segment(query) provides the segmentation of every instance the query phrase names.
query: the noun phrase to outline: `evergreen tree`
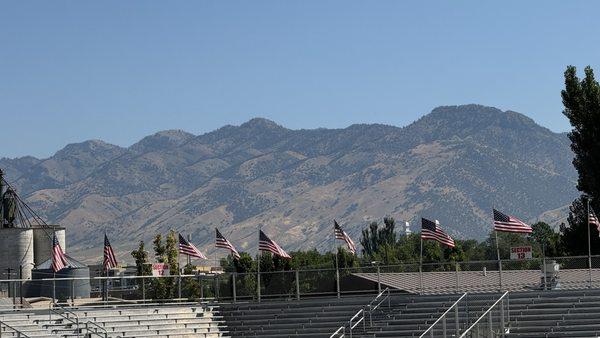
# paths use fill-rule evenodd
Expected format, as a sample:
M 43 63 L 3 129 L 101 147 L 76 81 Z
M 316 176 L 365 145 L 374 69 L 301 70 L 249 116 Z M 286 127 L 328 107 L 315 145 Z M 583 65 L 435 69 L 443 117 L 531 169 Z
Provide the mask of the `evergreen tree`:
M 575 155 L 573 164 L 578 172 L 577 188 L 584 194 L 572 203 L 568 220 L 569 226 L 561 228 L 563 235 L 562 241 L 568 254 L 574 255 L 587 254 L 587 245 L 582 245 L 587 240 L 587 206 L 588 200 L 594 210 L 600 209 L 600 175 L 600 144 L 599 140 L 600 132 L 600 87 L 594 76 L 593 70 L 589 66 L 584 69 L 585 77 L 579 80 L 575 66 L 569 66 L 565 72 L 565 88 L 561 93 L 565 109 L 563 113 L 569 120 L 573 128 L 568 136 L 571 141 L 571 148 Z M 591 236 L 593 253 L 600 253 L 600 240 L 596 233 Z

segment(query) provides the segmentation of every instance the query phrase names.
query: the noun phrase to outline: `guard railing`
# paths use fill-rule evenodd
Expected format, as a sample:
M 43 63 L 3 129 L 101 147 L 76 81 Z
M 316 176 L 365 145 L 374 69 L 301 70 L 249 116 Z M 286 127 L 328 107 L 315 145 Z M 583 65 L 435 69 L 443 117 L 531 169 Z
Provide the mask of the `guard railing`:
M 460 297 L 430 326 L 419 336 L 422 338 L 428 336 L 432 337 L 439 336 L 435 333 L 439 330 L 443 338 L 447 337 L 448 330 L 447 325 L 447 318 L 451 315 L 450 312 L 454 309 L 454 330 L 455 332 L 454 337 L 458 337 L 460 334 L 459 309 L 459 305 L 462 302 L 466 302 L 468 293 L 465 293 Z
M 473 338 L 486 337 L 490 338 L 497 337 L 503 337 L 509 332 L 510 324 L 510 305 L 509 292 L 505 291 L 499 299 L 494 302 L 466 331 L 461 334 L 459 338 Z
M 29 336 L 15 328 L 2 321 L 0 321 L 0 337 L 1 337 L 6 333 L 7 329 L 11 331 L 10 337 L 25 338 L 29 338 Z

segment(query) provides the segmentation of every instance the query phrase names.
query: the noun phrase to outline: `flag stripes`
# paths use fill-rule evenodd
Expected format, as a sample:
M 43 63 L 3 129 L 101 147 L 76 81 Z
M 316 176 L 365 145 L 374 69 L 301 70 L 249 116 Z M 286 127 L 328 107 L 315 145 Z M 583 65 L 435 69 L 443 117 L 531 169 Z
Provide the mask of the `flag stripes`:
M 600 236 L 600 222 L 597 217 L 595 213 L 591 207 L 590 207 L 589 211 L 588 220 L 589 224 L 594 225 L 596 226 L 598 231 Z
M 103 267 L 104 271 L 108 271 L 108 270 L 116 267 L 117 265 L 117 261 L 114 252 L 106 234 L 105 233 L 104 240 L 104 254 Z
M 229 250 L 232 256 L 236 259 L 240 259 L 240 256 L 238 252 L 232 244 L 220 233 L 218 229 L 215 228 L 216 232 L 216 242 L 215 247 L 220 248 L 224 248 Z
M 261 230 L 259 230 L 259 250 L 262 251 L 267 251 L 272 253 L 275 255 L 285 258 L 291 258 L 291 256 L 280 247 L 277 243 L 272 240 Z
M 520 220 L 512 216 L 507 215 L 493 208 L 494 226 L 494 230 L 503 232 L 526 233 L 532 233 L 532 228 Z
M 197 249 L 194 245 L 189 242 L 180 234 L 179 235 L 179 253 L 192 257 L 194 257 L 207 260 L 207 257 Z
M 356 254 L 356 246 L 355 244 L 346 232 L 344 232 L 339 224 L 334 219 L 334 228 L 335 238 L 340 240 L 344 240 L 346 243 L 349 250 L 352 254 Z
M 428 219 L 422 218 L 421 239 L 430 240 L 434 240 L 440 243 L 448 246 L 454 249 L 455 245 L 454 240 L 441 229 L 438 224 Z
M 52 262 L 51 266 L 54 272 L 57 272 L 61 270 L 67 266 L 67 259 L 65 254 L 60 245 L 55 233 L 54 232 L 53 239 L 52 258 Z

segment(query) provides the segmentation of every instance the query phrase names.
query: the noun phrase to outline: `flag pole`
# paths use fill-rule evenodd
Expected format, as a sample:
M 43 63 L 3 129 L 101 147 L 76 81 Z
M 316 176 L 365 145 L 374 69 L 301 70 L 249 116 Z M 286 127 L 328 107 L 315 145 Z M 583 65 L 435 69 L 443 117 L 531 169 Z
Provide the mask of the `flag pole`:
M 420 233 L 420 253 L 419 272 L 419 278 L 420 290 L 420 294 L 424 293 L 423 292 L 423 278 L 422 274 L 423 274 L 422 268 L 423 254 L 423 239 Z
M 338 251 L 336 247 L 336 244 L 335 221 L 334 219 L 334 224 L 333 243 L 333 252 L 335 256 L 335 260 L 336 278 L 336 288 L 337 298 L 340 298 L 340 291 L 339 274 L 338 255 Z
M 187 265 L 191 265 L 191 256 L 188 255 L 187 258 Z M 188 242 L 192 243 L 191 242 L 192 238 L 191 234 L 188 234 Z
M 258 243 L 257 250 L 258 248 L 257 255 L 257 299 L 259 303 L 261 299 L 260 284 L 260 263 L 261 259 L 260 242 L 260 237 L 261 225 L 259 225 L 258 230 L 258 238 L 257 245 Z
M 502 289 L 502 262 L 500 256 L 499 246 L 498 235 L 498 231 L 494 230 L 493 230 L 495 235 L 495 239 L 497 255 L 498 264 L 499 272 L 499 278 L 500 292 Z
M 593 287 L 592 286 L 592 280 L 591 249 L 591 240 L 590 219 L 590 200 L 589 195 L 586 199 L 587 203 L 587 212 L 586 217 L 587 221 L 588 253 L 588 264 L 589 270 L 588 268 L 589 278 L 589 288 Z

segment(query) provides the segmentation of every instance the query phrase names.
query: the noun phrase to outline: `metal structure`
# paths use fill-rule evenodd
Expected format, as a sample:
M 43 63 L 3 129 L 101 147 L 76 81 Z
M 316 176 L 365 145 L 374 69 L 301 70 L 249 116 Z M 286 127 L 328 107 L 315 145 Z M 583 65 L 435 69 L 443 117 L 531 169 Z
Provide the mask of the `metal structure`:
M 448 317 L 452 316 L 451 311 L 454 310 L 454 337 L 458 337 L 460 334 L 459 307 L 460 302 L 466 302 L 468 293 L 464 293 L 461 297 L 452 304 L 436 321 L 420 335 L 420 338 L 423 338 L 427 336 L 434 337 L 437 331 L 441 331 L 442 335 L 444 338 L 448 336 L 448 329 L 447 325 Z M 467 317 L 467 323 L 468 321 L 468 315 Z
M 510 307 L 509 292 L 507 291 L 497 300 L 466 330 L 458 337 L 462 338 L 471 337 L 473 338 L 486 337 L 504 337 L 510 326 Z

